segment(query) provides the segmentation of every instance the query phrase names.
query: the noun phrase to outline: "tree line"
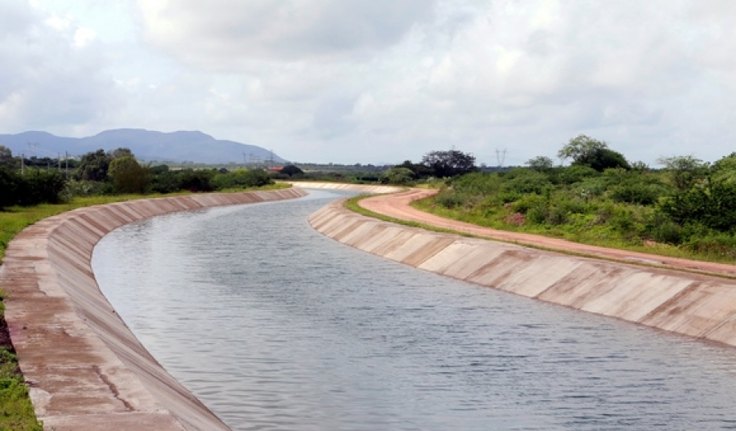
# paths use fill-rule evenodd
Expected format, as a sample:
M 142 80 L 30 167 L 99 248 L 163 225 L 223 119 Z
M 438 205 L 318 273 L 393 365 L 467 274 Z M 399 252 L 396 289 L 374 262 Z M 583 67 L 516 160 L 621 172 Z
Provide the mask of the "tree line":
M 107 152 L 101 149 L 87 153 L 71 163 L 59 163 L 55 160 L 22 159 L 15 157 L 9 149 L 0 145 L 0 209 L 15 205 L 33 205 L 41 203 L 57 203 L 74 197 L 103 194 L 152 193 L 169 193 L 181 191 L 203 192 L 235 188 L 256 187 L 273 183 L 272 176 L 263 169 L 238 169 L 230 171 L 226 169 L 172 169 L 166 165 L 142 165 L 128 148 L 120 148 Z
M 425 208 L 468 221 L 497 228 L 547 234 L 595 244 L 641 248 L 674 246 L 695 255 L 729 261 L 736 259 L 736 152 L 725 156 L 712 164 L 690 156 L 677 156 L 659 159 L 662 169 L 653 169 L 641 162 L 631 162 L 621 153 L 610 148 L 607 143 L 581 134 L 563 145 L 557 154 L 561 159 L 570 161 L 568 166 L 556 165 L 550 157 L 541 156 L 530 159 L 525 166 L 494 172 L 479 172 L 478 167 L 468 167 L 464 173 L 446 176 L 442 190 Z M 392 169 L 407 167 L 405 163 Z

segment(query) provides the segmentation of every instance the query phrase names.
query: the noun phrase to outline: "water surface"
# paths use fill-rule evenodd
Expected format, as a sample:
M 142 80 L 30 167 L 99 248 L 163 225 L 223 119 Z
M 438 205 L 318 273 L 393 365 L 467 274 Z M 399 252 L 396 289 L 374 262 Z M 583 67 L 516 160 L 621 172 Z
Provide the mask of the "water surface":
M 93 265 L 103 291 L 140 340 L 167 369 L 235 430 L 652 430 L 736 429 L 736 350 L 560 307 L 423 272 L 358 251 L 321 236 L 308 226 L 305 217 L 338 196 L 332 192 L 318 191 L 301 200 L 223 208 L 164 216 L 122 227 L 104 238 L 95 250 Z

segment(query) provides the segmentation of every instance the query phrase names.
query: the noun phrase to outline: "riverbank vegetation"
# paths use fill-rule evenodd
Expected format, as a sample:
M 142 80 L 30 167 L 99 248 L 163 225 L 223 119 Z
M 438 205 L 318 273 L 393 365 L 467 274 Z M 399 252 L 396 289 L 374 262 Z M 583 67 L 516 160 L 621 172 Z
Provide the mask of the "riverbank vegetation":
M 584 243 L 691 258 L 731 263 L 736 262 L 736 152 L 710 164 L 687 155 L 660 159 L 663 169 L 652 169 L 641 163 L 631 163 L 622 154 L 610 149 L 607 143 L 579 135 L 562 148 L 558 155 L 573 162 L 568 166 L 555 166 L 549 157 L 537 157 L 528 161 L 526 166 L 491 172 L 473 172 L 446 178 L 437 196 L 415 203 L 418 208 L 444 216 L 488 227 L 553 236 Z

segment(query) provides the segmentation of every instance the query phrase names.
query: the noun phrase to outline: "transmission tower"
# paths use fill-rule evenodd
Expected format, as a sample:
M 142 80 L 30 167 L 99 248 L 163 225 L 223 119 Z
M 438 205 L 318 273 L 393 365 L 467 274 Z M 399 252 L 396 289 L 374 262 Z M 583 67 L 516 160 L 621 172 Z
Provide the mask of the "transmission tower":
M 507 149 L 503 148 L 505 149 L 495 149 L 497 161 L 497 165 L 499 168 L 503 167 L 505 161 L 507 150 Z

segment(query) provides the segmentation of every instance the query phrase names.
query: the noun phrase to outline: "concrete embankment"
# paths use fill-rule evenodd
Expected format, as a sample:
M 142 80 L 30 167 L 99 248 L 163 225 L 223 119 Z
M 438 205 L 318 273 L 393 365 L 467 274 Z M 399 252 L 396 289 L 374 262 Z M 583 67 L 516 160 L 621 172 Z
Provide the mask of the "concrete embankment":
M 315 189 L 338 190 L 369 194 L 381 194 L 398 192 L 405 189 L 404 187 L 391 186 L 385 185 L 356 184 L 342 183 L 337 183 L 318 181 L 290 181 L 289 184 L 296 187 Z
M 431 232 L 388 223 L 356 214 L 346 209 L 339 202 L 327 206 L 310 216 L 309 222 L 317 230 L 327 236 L 356 248 L 421 269 L 524 296 L 690 336 L 736 346 L 736 281 L 722 278 L 580 257 L 528 248 L 506 243 Z
M 227 426 L 159 365 L 130 331 L 100 291 L 91 269 L 90 262 L 93 247 L 105 234 L 122 225 L 163 214 L 220 206 L 272 201 L 303 196 L 305 192 L 299 189 L 282 189 L 277 191 L 196 195 L 132 201 L 79 209 L 43 220 L 25 229 L 9 244 L 0 274 L 0 286 L 6 293 L 6 318 L 22 372 L 30 386 L 31 397 L 37 414 L 47 430 L 158 430 L 228 430 Z

